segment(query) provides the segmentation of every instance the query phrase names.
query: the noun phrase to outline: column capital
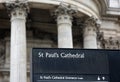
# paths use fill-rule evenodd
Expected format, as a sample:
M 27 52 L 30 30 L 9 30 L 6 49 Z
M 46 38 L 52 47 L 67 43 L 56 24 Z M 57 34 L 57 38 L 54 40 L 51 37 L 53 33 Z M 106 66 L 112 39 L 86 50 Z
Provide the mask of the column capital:
M 26 0 L 24 1 L 6 1 L 6 4 L 5 5 L 7 9 L 10 14 L 10 16 L 13 15 L 17 15 L 16 11 L 19 10 L 20 11 L 24 11 L 26 16 L 29 11 L 29 9 L 28 2 Z M 20 12 L 17 14 L 22 15 L 22 13 Z
M 72 16 L 76 14 L 77 13 L 77 9 L 76 6 L 70 5 L 71 4 L 60 3 L 60 5 L 58 7 L 53 13 L 54 16 L 64 15 L 68 15 Z
M 99 32 L 100 27 L 101 23 L 101 21 L 93 16 L 91 16 L 91 17 L 86 19 L 84 23 L 85 28 L 89 30 L 87 31 L 91 31 L 91 30 L 94 31 Z M 94 30 L 92 30 L 92 29 L 93 29 Z
M 99 28 L 101 24 L 101 21 L 93 16 L 92 16 L 88 18 L 87 18 L 85 22 L 85 26 L 99 27 L 97 28 Z

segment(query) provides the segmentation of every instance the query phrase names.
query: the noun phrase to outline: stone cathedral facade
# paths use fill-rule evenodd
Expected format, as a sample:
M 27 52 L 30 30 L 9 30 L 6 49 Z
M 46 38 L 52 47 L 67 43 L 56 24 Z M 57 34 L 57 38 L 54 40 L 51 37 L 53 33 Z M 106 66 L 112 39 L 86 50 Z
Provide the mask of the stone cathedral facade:
M 120 0 L 0 0 L 0 82 L 30 82 L 30 56 L 32 52 L 32 48 L 69 48 L 90 49 L 120 49 L 120 4 L 119 6 Z

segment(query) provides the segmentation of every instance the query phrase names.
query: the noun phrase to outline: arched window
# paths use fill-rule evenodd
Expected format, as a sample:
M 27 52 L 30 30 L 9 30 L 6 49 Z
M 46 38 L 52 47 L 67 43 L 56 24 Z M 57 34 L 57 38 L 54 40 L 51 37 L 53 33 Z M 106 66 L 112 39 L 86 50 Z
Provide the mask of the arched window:
M 120 0 L 109 0 L 109 7 L 116 8 L 120 8 Z

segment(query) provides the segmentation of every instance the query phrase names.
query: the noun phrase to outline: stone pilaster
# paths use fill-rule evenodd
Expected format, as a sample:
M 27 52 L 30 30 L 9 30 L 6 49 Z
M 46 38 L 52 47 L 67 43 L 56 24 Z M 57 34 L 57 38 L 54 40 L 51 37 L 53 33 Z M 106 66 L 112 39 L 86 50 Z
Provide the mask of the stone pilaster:
M 97 23 L 98 21 L 96 18 L 92 17 L 91 17 L 85 21 L 85 26 L 83 34 L 84 42 L 83 40 L 84 44 L 84 48 L 91 49 L 97 49 L 97 33 L 99 29 L 98 27 L 101 25 Z
M 27 82 L 26 68 L 27 66 L 26 67 L 27 63 L 26 65 L 27 61 L 26 56 L 26 18 L 29 8 L 28 10 L 28 6 L 27 2 L 20 1 L 22 2 L 16 1 L 16 2 L 14 1 L 12 2 L 6 2 L 6 6 L 9 12 L 9 14 L 11 18 L 11 47 L 10 52 L 11 50 L 10 58 L 11 62 L 10 60 L 10 82 Z
M 75 8 L 70 5 L 66 4 L 62 4 L 64 3 L 60 4 L 60 6 L 55 10 L 54 14 L 57 18 L 58 33 L 58 47 L 61 48 L 73 48 L 73 44 L 72 31 L 72 18 L 75 13 L 76 15 L 77 10 L 76 12 Z

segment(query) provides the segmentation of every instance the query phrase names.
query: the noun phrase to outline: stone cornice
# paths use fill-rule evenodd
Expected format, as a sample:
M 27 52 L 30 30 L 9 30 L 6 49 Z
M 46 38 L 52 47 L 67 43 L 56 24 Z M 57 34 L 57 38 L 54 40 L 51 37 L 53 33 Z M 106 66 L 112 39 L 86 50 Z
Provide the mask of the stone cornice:
M 27 0 L 30 5 L 30 8 L 35 8 L 44 9 L 48 9 L 52 10 L 53 9 L 57 6 L 59 6 L 60 3 L 63 2 L 76 6 L 78 9 L 79 13 L 81 13 L 85 15 L 90 16 L 94 15 L 96 18 L 100 18 L 99 9 L 97 6 L 97 4 L 92 0 L 90 0 L 90 2 L 89 4 L 87 0 L 61 0 L 63 1 L 59 0 Z M 6 3 L 6 0 L 3 0 L 3 3 Z M 81 17 L 79 15 L 76 16 Z M 23 1 L 25 0 L 21 0 Z M 83 2 L 85 3 L 82 3 Z
M 110 17 L 102 17 L 102 20 L 113 21 L 118 21 L 118 18 L 113 16 L 108 16 Z

